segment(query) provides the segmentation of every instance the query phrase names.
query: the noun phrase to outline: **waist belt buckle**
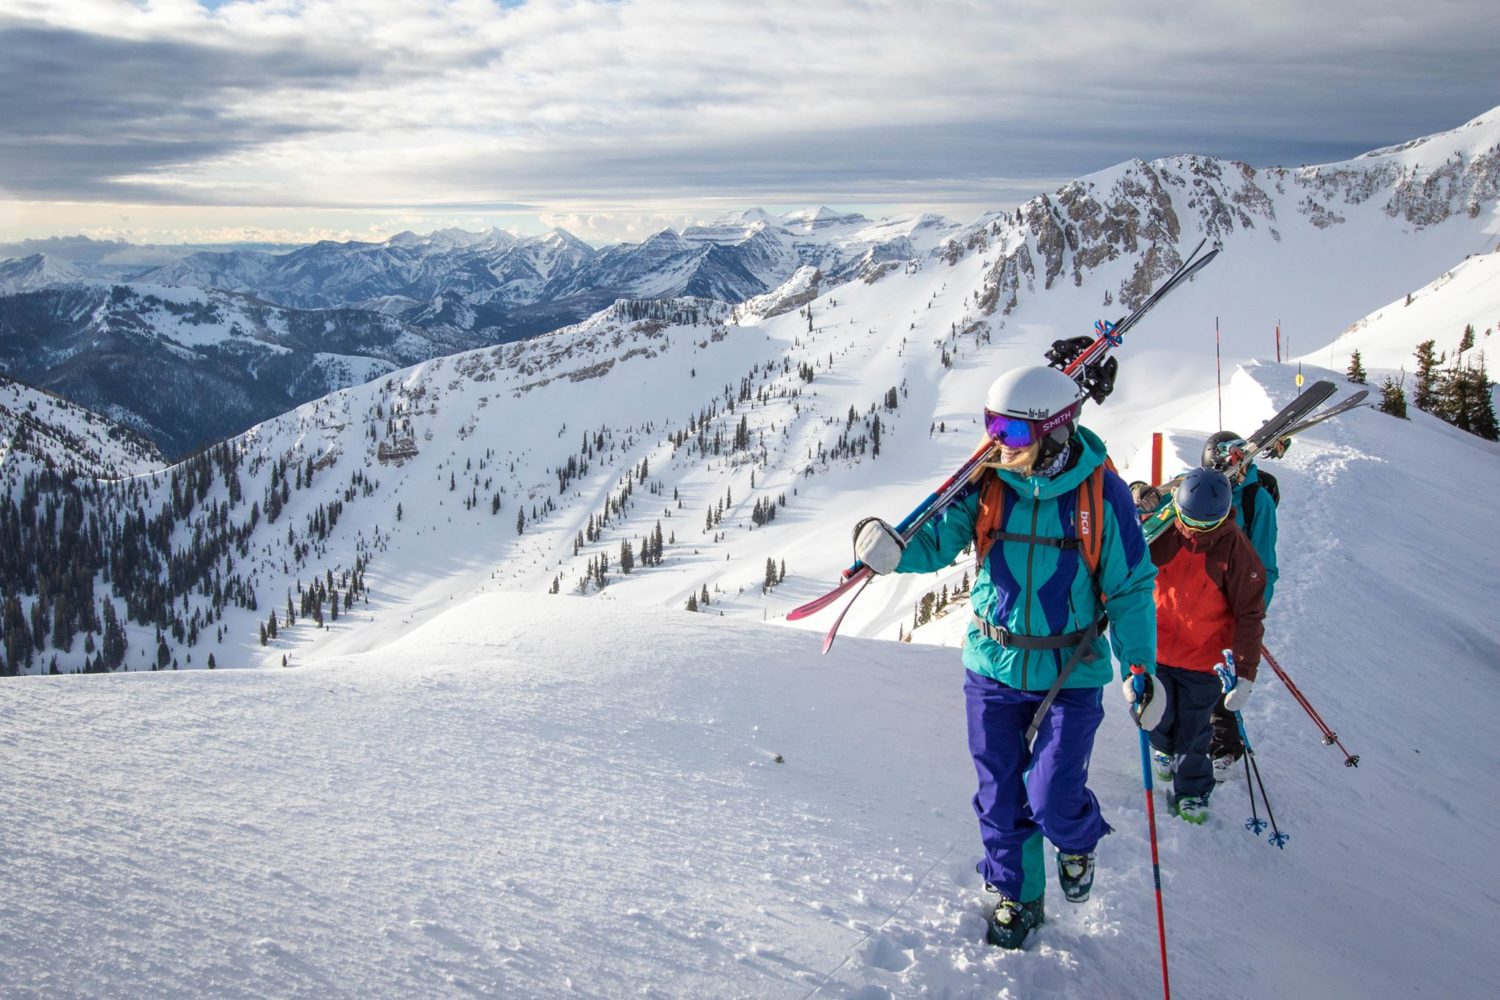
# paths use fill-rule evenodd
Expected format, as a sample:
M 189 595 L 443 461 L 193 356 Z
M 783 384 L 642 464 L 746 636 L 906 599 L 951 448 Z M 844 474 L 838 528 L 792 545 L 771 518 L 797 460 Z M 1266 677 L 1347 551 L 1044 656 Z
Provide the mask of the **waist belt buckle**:
M 1011 646 L 1012 635 L 1011 631 L 1004 626 L 996 624 L 989 626 L 990 638 L 1000 644 L 1003 648 Z

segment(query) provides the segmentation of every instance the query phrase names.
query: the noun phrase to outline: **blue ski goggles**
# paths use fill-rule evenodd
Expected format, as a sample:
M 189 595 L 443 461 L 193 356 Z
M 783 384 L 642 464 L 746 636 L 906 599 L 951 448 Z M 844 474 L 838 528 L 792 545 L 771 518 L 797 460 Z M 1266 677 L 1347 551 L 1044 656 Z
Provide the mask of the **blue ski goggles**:
M 1006 447 L 1014 449 L 1024 448 L 1045 438 L 1055 430 L 1075 420 L 1082 407 L 1082 400 L 1078 400 L 1052 416 L 1041 419 L 1031 419 L 1002 414 L 985 409 L 984 414 L 986 431 L 991 438 Z

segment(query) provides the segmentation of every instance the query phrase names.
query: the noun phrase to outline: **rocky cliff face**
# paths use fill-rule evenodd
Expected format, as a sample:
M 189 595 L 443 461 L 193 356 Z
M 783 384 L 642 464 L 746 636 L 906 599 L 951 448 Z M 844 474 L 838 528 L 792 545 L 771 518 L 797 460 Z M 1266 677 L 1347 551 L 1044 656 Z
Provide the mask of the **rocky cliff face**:
M 1179 245 L 1204 239 L 1228 244 L 1256 229 L 1279 242 L 1288 226 L 1325 230 L 1378 214 L 1382 220 L 1412 229 L 1435 227 L 1457 217 L 1476 218 L 1500 199 L 1500 113 L 1499 109 L 1453 131 L 1369 153 L 1348 162 L 1290 170 L 1276 167 L 1258 170 L 1244 163 L 1187 155 L 1146 162 L 1135 160 L 1073 182 L 1051 195 L 1038 195 L 1012 213 L 987 218 L 950 238 L 937 255 L 951 264 L 970 254 L 1001 250 L 987 272 L 980 303 L 989 312 L 1011 313 L 1023 294 L 1049 289 L 1066 272 L 1077 287 L 1101 269 L 1123 259 L 1131 262 L 1128 274 L 1105 289 L 1106 299 L 1132 309 L 1181 262 Z

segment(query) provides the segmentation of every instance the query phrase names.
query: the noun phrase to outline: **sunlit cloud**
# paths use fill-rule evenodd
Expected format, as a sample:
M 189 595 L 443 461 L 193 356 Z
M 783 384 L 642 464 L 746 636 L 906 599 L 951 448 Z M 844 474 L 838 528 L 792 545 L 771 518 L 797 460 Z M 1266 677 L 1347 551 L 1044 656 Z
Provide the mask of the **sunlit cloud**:
M 1457 124 L 1495 102 L 1492 41 L 1500 35 L 1500 6 L 1475 0 L 1384 11 L 1376 18 L 1357 0 L 1321 4 L 1080 0 L 1069 5 L 945 0 L 920 5 L 858 0 L 698 0 L 536 0 L 516 5 L 473 0 L 413 4 L 399 0 L 247 0 L 209 4 L 180 0 L 0 0 L 0 184 L 25 205 L 24 226 L 58 203 L 197 207 L 200 231 L 244 228 L 215 220 L 228 207 L 495 217 L 576 218 L 594 233 L 635 233 L 654 219 L 700 217 L 705 205 L 744 208 L 761 202 L 1004 207 L 1055 182 L 1127 159 L 1190 151 L 1280 165 L 1324 161 Z

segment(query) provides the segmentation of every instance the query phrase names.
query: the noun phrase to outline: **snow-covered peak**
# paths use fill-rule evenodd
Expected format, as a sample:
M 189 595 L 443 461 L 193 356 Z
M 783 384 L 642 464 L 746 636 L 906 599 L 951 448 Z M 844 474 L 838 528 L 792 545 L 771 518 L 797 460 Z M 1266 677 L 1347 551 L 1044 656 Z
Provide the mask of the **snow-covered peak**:
M 867 224 L 870 220 L 858 213 L 841 213 L 825 206 L 818 206 L 811 208 L 796 210 L 784 216 L 783 225 L 787 228 L 799 233 L 808 234 L 818 233 L 836 227 L 851 227 Z
M 67 284 L 85 280 L 82 272 L 67 261 L 44 253 L 39 253 L 24 257 L 0 261 L 0 294 L 12 294 L 18 292 L 35 290 L 61 284 Z
M 1472 153 L 1481 151 L 1500 142 L 1500 105 L 1479 115 L 1458 127 L 1367 152 L 1360 155 L 1354 160 L 1381 159 L 1395 157 L 1421 147 L 1434 145 L 1441 148 L 1438 157 L 1458 149 L 1466 149 Z M 1433 151 L 1427 150 L 1426 159 L 1431 163 Z
M 421 247 L 428 242 L 425 238 L 410 230 L 406 230 L 396 234 L 385 241 L 385 245 L 390 247 L 411 248 Z

